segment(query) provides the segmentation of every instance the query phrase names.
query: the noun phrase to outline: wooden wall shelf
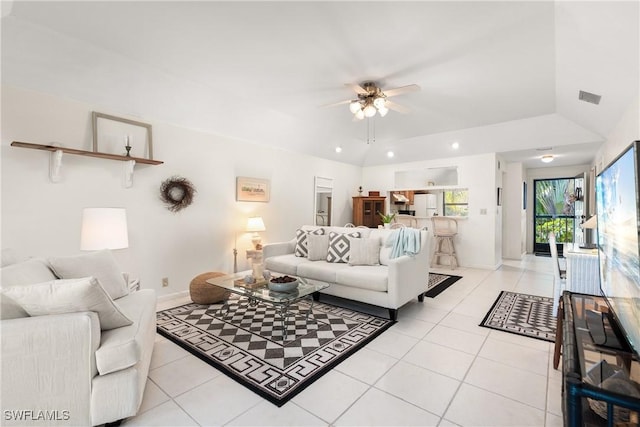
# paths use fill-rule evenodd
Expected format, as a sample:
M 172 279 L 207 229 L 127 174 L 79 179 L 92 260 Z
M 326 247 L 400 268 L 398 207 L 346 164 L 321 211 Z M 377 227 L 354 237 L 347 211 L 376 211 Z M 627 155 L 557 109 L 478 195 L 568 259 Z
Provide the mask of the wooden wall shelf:
M 124 161 L 135 160 L 135 162 L 140 164 L 157 165 L 163 164 L 165 162 L 161 161 L 136 157 L 129 157 L 121 155 L 89 151 L 41 144 L 13 141 L 10 146 L 16 147 L 41 150 L 53 152 L 60 150 L 64 153 L 85 156 L 101 158 L 120 161 Z

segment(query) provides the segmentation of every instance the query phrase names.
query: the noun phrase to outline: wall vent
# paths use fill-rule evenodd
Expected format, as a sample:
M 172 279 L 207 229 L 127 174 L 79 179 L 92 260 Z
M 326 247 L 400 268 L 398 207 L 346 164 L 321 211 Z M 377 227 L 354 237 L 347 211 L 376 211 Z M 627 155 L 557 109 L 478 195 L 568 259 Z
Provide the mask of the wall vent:
M 582 91 L 579 91 L 579 100 L 580 100 L 591 103 L 597 105 L 600 103 L 601 97 L 602 96 L 598 95 L 584 91 L 580 90 Z

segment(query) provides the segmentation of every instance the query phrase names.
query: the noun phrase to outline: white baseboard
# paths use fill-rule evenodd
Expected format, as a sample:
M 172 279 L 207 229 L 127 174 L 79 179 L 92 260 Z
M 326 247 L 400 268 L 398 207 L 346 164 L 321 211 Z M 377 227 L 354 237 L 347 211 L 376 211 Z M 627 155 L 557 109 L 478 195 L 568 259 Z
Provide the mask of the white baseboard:
M 174 299 L 178 299 L 186 297 L 190 295 L 188 290 L 177 292 L 158 296 L 156 300 L 160 303 L 163 303 Z

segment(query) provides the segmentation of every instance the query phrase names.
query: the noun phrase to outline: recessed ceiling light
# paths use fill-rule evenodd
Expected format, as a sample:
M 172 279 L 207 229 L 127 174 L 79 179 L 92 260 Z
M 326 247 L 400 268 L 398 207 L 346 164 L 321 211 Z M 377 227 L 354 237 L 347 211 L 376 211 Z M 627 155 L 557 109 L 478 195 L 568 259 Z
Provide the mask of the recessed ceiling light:
M 553 161 L 554 160 L 554 156 L 552 155 L 544 155 L 541 157 L 541 161 L 545 163 L 549 163 Z
M 336 153 L 340 153 L 342 152 L 342 148 L 340 146 L 336 146 L 338 147 L 335 147 L 335 151 Z
M 459 147 L 459 143 L 456 141 L 455 143 L 454 141 L 451 145 L 452 149 L 457 150 Z
M 387 157 L 389 158 L 393 158 L 394 156 L 394 152 L 392 151 L 388 151 L 387 153 Z

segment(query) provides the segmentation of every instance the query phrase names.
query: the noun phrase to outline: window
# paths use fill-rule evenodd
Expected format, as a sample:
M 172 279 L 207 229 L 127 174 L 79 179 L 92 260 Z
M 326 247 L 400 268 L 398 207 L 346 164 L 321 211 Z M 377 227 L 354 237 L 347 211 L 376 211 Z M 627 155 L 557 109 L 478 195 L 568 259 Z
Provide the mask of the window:
M 444 216 L 468 216 L 468 190 L 445 190 L 443 200 L 444 200 L 444 204 L 443 208 Z

